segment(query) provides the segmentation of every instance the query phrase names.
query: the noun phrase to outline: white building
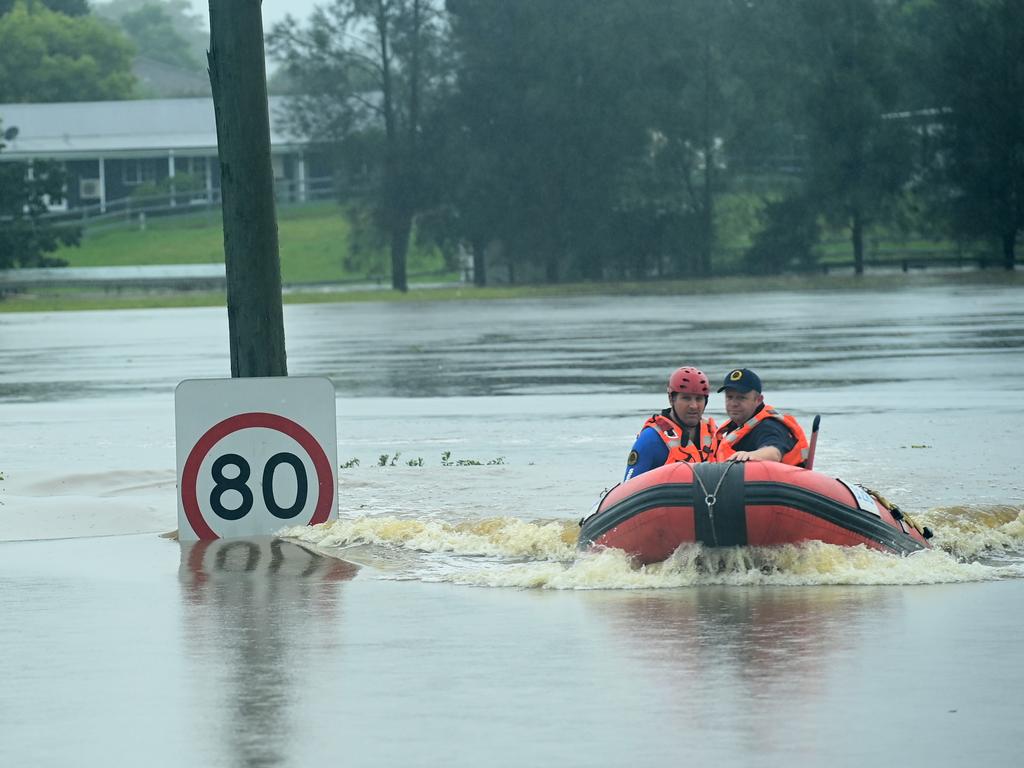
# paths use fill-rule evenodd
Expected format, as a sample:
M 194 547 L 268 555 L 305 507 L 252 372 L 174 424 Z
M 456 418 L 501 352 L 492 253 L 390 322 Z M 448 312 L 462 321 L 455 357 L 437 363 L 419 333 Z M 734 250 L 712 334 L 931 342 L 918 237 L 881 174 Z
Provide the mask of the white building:
M 161 183 L 188 173 L 195 194 L 209 201 L 219 201 L 220 181 L 214 108 L 211 97 L 35 104 L 0 104 L 0 130 L 9 135 L 0 161 L 54 160 L 62 163 L 68 174 L 65 206 L 72 209 L 90 205 L 104 212 L 108 204 L 129 197 L 135 188 L 147 182 Z M 299 202 L 313 196 L 314 179 L 328 179 L 332 176 L 329 167 L 303 140 L 286 130 L 282 116 L 286 107 L 284 97 L 270 97 L 272 163 L 278 196 Z

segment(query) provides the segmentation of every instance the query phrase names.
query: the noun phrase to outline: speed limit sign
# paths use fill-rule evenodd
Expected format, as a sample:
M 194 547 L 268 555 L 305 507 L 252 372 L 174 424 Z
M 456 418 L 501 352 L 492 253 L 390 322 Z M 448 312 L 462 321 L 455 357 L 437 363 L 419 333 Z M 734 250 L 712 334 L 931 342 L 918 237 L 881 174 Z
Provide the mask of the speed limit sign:
M 317 524 L 337 517 L 337 439 L 335 393 L 330 379 L 305 377 L 271 377 L 263 378 L 203 379 L 181 381 L 175 392 L 179 540 L 186 541 L 268 535 L 285 526 Z

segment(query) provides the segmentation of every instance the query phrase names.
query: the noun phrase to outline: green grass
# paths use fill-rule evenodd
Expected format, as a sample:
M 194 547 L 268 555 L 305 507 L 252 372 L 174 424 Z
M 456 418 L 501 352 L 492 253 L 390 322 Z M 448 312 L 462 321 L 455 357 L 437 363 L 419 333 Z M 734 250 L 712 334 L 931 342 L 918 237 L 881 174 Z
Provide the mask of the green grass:
M 65 260 L 73 267 L 207 264 L 224 263 L 223 231 L 219 209 L 208 212 L 175 217 L 149 218 L 144 231 L 137 226 L 86 232 L 80 247 L 63 247 L 52 255 Z M 301 206 L 284 207 L 278 210 L 278 238 L 283 282 L 287 284 L 326 283 L 354 281 L 382 274 L 388 258 L 383 248 L 379 248 L 369 260 L 378 265 L 371 274 L 346 270 L 344 264 L 349 249 L 350 227 L 341 209 L 336 203 L 317 203 Z M 412 245 L 409 256 L 409 273 L 436 272 L 444 268 L 443 256 L 435 249 L 421 249 Z
M 200 264 L 223 263 L 223 234 L 219 209 L 176 217 L 149 218 L 145 231 L 126 223 L 118 229 L 87 230 L 80 248 L 63 247 L 53 255 L 77 267 Z M 352 241 L 349 223 L 337 202 L 312 203 L 278 208 L 279 251 L 284 284 L 323 283 L 386 279 L 390 261 L 382 246 L 359 260 L 369 266 L 359 269 L 345 269 Z M 742 268 L 742 253 L 750 246 L 765 197 L 751 192 L 733 192 L 719 196 L 716 206 L 716 268 L 728 274 Z M 942 254 L 955 264 L 957 248 L 950 242 L 881 231 L 868 233 L 865 254 L 868 261 L 898 264 L 905 258 Z M 853 255 L 848 231 L 825 231 L 825 240 L 819 247 L 822 265 L 852 263 Z M 438 272 L 444 269 L 444 261 L 437 249 L 422 249 L 412 245 L 409 256 L 409 274 Z M 965 250 L 964 257 L 979 256 L 977 248 Z
M 67 261 L 70 267 L 162 265 L 223 263 L 223 235 L 219 220 L 212 222 L 198 214 L 174 219 L 156 220 L 150 219 L 144 232 L 134 227 L 85 232 L 80 247 L 63 247 L 51 255 Z
M 417 273 L 436 273 L 444 268 L 443 258 L 436 249 L 409 249 L 410 292 L 403 294 L 391 290 L 387 273 L 388 258 L 382 247 L 361 260 L 372 265 L 361 273 L 345 269 L 351 234 L 349 224 L 337 203 L 317 203 L 278 209 L 279 241 L 283 282 L 290 285 L 359 281 L 381 283 L 380 291 L 285 292 L 285 304 L 337 302 L 476 300 L 584 296 L 675 295 L 775 290 L 810 291 L 820 290 L 897 289 L 907 285 L 938 284 L 949 281 L 1024 285 L 1021 271 L 1007 273 L 1001 269 L 957 274 L 955 278 L 934 273 L 902 275 L 819 275 L 786 275 L 771 277 L 721 277 L 687 280 L 476 287 L 417 288 L 417 281 L 454 282 L 459 278 L 453 273 L 416 278 Z M 87 232 L 80 248 L 64 248 L 55 254 L 73 266 L 119 266 L 223 263 L 223 236 L 219 210 L 169 218 L 151 218 L 144 232 L 136 227 Z M 95 288 L 62 287 L 0 297 L 0 312 L 213 306 L 225 306 L 225 292 L 111 291 Z M 716 256 L 715 267 L 726 271 L 737 261 L 750 236 L 747 226 L 759 202 L 752 194 L 734 194 L 720 204 L 721 220 L 730 222 L 731 235 L 719 244 L 730 253 Z M 882 246 L 906 251 L 951 249 L 950 244 L 911 238 L 890 238 Z M 853 256 L 847 241 L 833 239 L 823 245 L 822 264 L 849 263 Z M 891 256 L 891 263 L 899 264 L 900 256 Z M 868 259 L 876 262 L 878 257 L 869 252 Z
M 407 293 L 400 293 L 385 287 L 378 290 L 285 293 L 284 304 L 331 303 L 451 301 L 578 297 L 709 294 L 735 295 L 746 292 L 784 291 L 803 292 L 828 291 L 899 291 L 907 288 L 948 285 L 1011 285 L 1024 287 L 1024 271 L 1005 272 L 1002 268 L 951 275 L 939 272 L 853 276 L 799 275 L 748 277 L 693 278 L 676 281 L 667 281 L 498 286 L 479 288 L 472 286 L 450 286 L 435 288 L 411 287 Z M 91 289 L 67 289 L 9 296 L 0 300 L 0 312 L 66 311 L 213 306 L 225 307 L 226 303 L 224 292 L 178 292 L 104 293 Z

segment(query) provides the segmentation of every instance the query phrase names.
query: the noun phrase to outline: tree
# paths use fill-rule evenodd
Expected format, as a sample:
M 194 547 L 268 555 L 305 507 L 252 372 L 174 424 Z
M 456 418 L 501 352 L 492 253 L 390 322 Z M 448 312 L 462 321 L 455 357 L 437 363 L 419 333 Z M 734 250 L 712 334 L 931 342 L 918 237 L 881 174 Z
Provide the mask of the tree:
M 644 28 L 635 23 L 635 5 L 621 0 L 523 0 L 513 3 L 496 0 L 451 0 L 453 46 L 457 57 L 456 96 L 461 122 L 454 134 L 465 170 L 465 183 L 456 202 L 466 238 L 475 245 L 491 239 L 501 242 L 510 271 L 518 266 L 536 268 L 548 283 L 570 276 L 599 280 L 616 256 L 613 222 L 623 178 L 643 150 L 647 133 L 642 110 L 636 107 L 645 74 L 635 62 L 644 45 Z
M 121 19 L 121 25 L 140 51 L 144 51 L 146 56 L 155 60 L 188 69 L 198 68 L 198 63 L 189 51 L 187 41 L 176 31 L 171 17 L 162 6 L 154 4 L 145 4 L 137 10 L 125 14 Z
M 372 170 L 374 184 L 368 197 L 360 196 L 350 202 L 370 205 L 377 230 L 386 238 L 390 252 L 393 289 L 407 291 L 407 254 L 415 216 L 426 207 L 422 137 L 425 122 L 431 119 L 435 94 L 444 81 L 443 15 L 432 0 L 335 0 L 330 5 L 316 9 L 305 29 L 292 17 L 274 28 L 268 38 L 269 49 L 304 95 L 292 97 L 291 122 L 300 132 L 335 148 Z
M 726 100 L 726 94 L 737 91 L 732 65 L 737 53 L 731 50 L 737 39 L 736 11 L 731 0 L 695 0 L 691 2 L 651 6 L 637 21 L 648 26 L 653 45 L 643 55 L 649 58 L 652 77 L 646 89 L 650 97 L 648 108 L 653 132 L 642 180 L 648 192 L 636 188 L 631 198 L 640 204 L 638 214 L 657 212 L 654 220 L 666 228 L 671 242 L 658 245 L 669 252 L 674 273 L 690 271 L 705 275 L 712 272 L 712 255 L 715 249 L 715 198 L 724 188 L 727 167 L 725 151 L 733 142 L 734 113 L 741 106 L 741 99 Z
M 92 17 L 71 17 L 35 4 L 29 5 L 19 0 L 10 12 L 0 17 L 0 103 L 24 103 L 126 99 L 131 97 L 135 82 L 131 70 L 132 45 L 121 34 Z
M 864 272 L 864 235 L 870 224 L 887 220 L 913 169 L 912 137 L 905 123 L 885 117 L 899 109 L 901 73 L 894 55 L 897 47 L 891 35 L 895 27 L 890 4 L 879 0 L 841 0 L 826 4 L 811 0 L 798 0 L 796 21 L 801 40 L 792 44 L 799 53 L 797 81 L 800 85 L 799 109 L 807 147 L 806 181 L 809 198 L 817 201 L 829 222 L 849 228 L 857 275 Z
M 769 201 L 760 212 L 762 226 L 755 236 L 752 244 L 744 256 L 748 270 L 756 274 L 775 274 L 793 266 L 807 270 L 815 265 L 818 256 L 815 249 L 820 237 L 819 224 L 815 205 L 795 193 L 780 199 Z
M 39 4 L 44 6 L 52 11 L 69 16 L 85 16 L 89 14 L 90 10 L 88 0 L 34 0 Z M 19 0 L 0 0 L 0 17 L 13 9 Z
M 96 6 L 93 11 L 95 15 L 118 24 L 135 45 L 140 55 L 154 60 L 192 70 L 203 70 L 209 45 L 209 32 L 204 28 L 203 17 L 192 12 L 192 7 L 187 0 L 112 0 Z
M 1016 0 L 941 0 L 925 8 L 922 15 L 935 45 L 935 56 L 929 60 L 928 81 L 938 113 L 931 120 L 939 125 L 936 161 L 937 177 L 945 182 L 948 194 L 940 198 L 939 209 L 947 213 L 954 232 L 967 236 L 992 238 L 1000 244 L 1005 269 L 1015 268 L 1015 243 L 1024 226 L 1024 66 L 1021 54 L 1024 49 L 1024 16 Z
M 65 177 L 58 164 L 47 162 L 28 163 L 13 161 L 0 161 L 0 269 L 16 267 L 58 266 L 67 263 L 44 255 L 55 250 L 61 245 L 77 245 L 82 231 L 76 227 L 54 225 L 42 217 L 48 210 L 47 202 L 56 203 L 62 202 Z M 7 134 L 0 123 L 0 152 L 6 147 L 2 139 L 14 131 L 13 127 L 7 129 Z
M 287 376 L 278 239 L 270 148 L 270 134 L 260 0 L 220 0 L 210 5 L 211 48 L 209 54 L 210 79 L 213 93 L 222 184 L 222 202 L 232 377 Z

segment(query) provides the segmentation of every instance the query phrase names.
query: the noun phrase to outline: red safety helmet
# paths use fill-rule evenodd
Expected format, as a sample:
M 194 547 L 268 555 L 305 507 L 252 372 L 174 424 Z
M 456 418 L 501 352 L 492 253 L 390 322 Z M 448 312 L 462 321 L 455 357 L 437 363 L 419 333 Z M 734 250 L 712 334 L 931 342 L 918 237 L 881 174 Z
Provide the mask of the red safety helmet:
M 709 396 L 710 390 L 709 380 L 701 370 L 693 367 L 681 367 L 672 373 L 668 381 L 667 390 L 669 394 L 680 393 Z

